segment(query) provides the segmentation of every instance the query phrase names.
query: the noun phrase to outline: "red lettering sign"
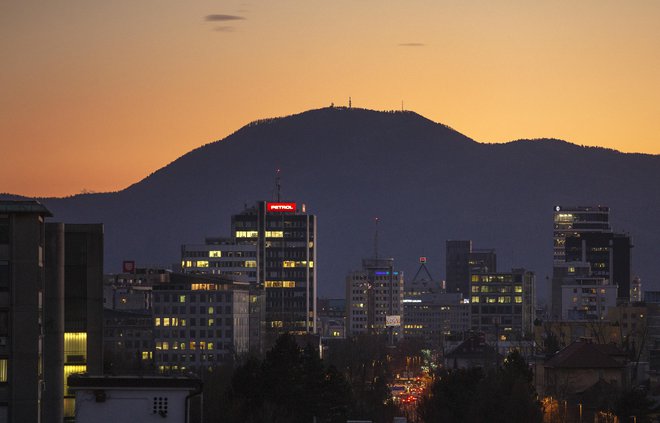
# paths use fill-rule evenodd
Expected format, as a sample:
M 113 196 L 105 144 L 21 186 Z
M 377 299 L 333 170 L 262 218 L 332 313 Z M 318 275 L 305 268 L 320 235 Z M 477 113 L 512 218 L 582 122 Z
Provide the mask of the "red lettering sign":
M 134 273 L 135 271 L 135 261 L 123 261 L 123 264 L 122 269 L 124 273 Z
M 295 212 L 296 210 L 296 203 L 267 203 L 267 211 L 272 212 Z

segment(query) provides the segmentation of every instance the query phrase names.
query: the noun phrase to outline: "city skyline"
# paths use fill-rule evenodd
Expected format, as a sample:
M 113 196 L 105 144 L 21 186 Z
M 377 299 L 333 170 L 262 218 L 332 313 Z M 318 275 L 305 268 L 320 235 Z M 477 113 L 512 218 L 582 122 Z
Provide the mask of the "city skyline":
M 660 98 L 660 57 L 653 53 L 659 34 L 660 3 L 647 1 L 626 5 L 614 2 L 549 3 L 545 4 L 471 2 L 452 4 L 422 1 L 414 4 L 337 2 L 330 4 L 302 4 L 289 0 L 272 4 L 202 1 L 191 5 L 174 2 L 119 4 L 75 1 L 62 5 L 25 2 L 3 5 L 0 45 L 7 59 L 0 76 L 5 88 L 0 108 L 0 135 L 3 140 L 2 192 L 31 196 L 65 196 L 88 190 L 100 192 L 122 190 L 197 147 L 225 137 L 253 120 L 297 113 L 330 105 L 347 106 L 350 96 L 353 106 L 381 110 L 408 109 L 451 127 L 480 142 L 505 142 L 523 138 L 555 137 L 580 145 L 608 147 L 625 152 L 660 153 L 660 124 L 652 115 Z

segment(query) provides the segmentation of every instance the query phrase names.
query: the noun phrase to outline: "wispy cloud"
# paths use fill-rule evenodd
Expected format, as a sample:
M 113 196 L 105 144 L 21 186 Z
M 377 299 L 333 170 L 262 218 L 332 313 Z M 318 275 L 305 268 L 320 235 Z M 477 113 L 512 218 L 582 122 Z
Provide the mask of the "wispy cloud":
M 206 21 L 219 22 L 231 21 L 238 20 L 245 20 L 245 17 L 235 15 L 217 14 L 210 14 L 212 15 L 207 15 L 205 18 Z
M 214 30 L 220 32 L 231 32 L 235 31 L 235 28 L 231 26 L 217 26 L 219 27 L 215 27 Z
M 410 43 L 402 43 L 397 46 L 401 47 L 424 47 L 425 45 L 424 43 L 412 42 Z

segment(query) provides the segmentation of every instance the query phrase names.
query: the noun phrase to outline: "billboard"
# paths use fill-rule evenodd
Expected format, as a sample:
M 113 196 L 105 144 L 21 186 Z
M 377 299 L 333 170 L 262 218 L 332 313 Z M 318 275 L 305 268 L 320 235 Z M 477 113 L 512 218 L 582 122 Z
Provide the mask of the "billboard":
M 266 210 L 269 212 L 295 212 L 296 210 L 296 203 L 286 202 L 288 203 L 274 202 L 268 202 L 266 205 Z
M 123 263 L 122 267 L 123 273 L 134 273 L 135 271 L 135 261 L 130 261 L 126 260 L 128 261 L 123 261 Z
M 400 315 L 387 315 L 386 318 L 386 327 L 396 327 L 401 326 L 401 320 Z

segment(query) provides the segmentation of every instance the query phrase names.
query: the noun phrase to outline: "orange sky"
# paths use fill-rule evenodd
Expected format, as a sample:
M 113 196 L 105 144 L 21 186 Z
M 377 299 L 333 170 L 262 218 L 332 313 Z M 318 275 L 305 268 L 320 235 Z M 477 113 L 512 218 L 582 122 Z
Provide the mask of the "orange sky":
M 290 114 L 331 104 L 344 105 L 350 95 L 354 106 L 383 110 L 405 108 L 452 127 L 480 142 L 502 142 L 522 138 L 555 137 L 579 144 L 603 146 L 629 152 L 660 154 L 660 2 L 655 0 L 629 2 L 598 0 L 568 1 L 530 1 L 352 0 L 205 1 L 185 2 L 179 0 L 119 1 L 68 0 L 58 1 L 7 0 L 0 5 L 0 192 L 40 196 L 63 196 L 86 190 L 104 191 L 124 189 L 193 148 L 224 137 L 252 120 Z

